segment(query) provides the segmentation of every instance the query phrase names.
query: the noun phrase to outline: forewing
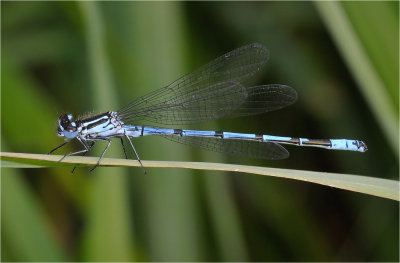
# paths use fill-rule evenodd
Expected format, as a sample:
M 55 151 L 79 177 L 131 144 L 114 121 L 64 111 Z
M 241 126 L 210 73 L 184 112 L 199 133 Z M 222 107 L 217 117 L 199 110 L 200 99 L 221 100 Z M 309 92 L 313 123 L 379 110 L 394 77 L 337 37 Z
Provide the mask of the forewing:
M 227 116 L 231 114 L 241 106 L 247 98 L 247 90 L 242 85 L 243 81 L 252 76 L 267 62 L 269 55 L 268 50 L 263 46 L 257 43 L 241 47 L 226 54 L 206 64 L 194 71 L 180 78 L 169 85 L 146 95 L 136 100 L 118 111 L 119 116 L 124 122 L 137 124 L 148 123 L 148 122 L 168 125 L 183 124 L 205 121 L 219 118 Z

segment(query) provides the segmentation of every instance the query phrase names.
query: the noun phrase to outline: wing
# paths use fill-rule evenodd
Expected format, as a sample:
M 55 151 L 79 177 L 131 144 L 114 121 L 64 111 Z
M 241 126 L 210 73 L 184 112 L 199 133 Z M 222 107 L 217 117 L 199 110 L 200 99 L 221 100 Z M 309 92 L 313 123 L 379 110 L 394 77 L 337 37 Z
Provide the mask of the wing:
M 172 141 L 191 146 L 205 150 L 229 154 L 246 158 L 263 159 L 275 160 L 284 159 L 289 156 L 289 152 L 282 146 L 276 143 L 270 142 L 261 142 L 246 140 L 223 139 L 208 137 L 177 136 L 171 135 L 163 135 L 162 137 Z
M 192 90 L 185 94 L 168 99 L 168 101 L 158 103 L 153 101 L 149 106 L 130 113 L 119 111 L 118 114 L 122 120 L 126 123 L 142 124 L 147 122 L 152 123 L 160 123 L 166 125 L 183 124 L 188 123 L 199 122 L 213 119 L 217 119 L 229 115 L 244 103 L 247 97 L 246 89 L 239 83 L 235 82 L 222 82 L 220 83 L 214 83 L 197 90 Z
M 238 110 L 248 97 L 248 90 L 242 86 L 243 81 L 254 75 L 267 62 L 269 55 L 268 50 L 263 46 L 259 44 L 251 44 L 232 51 L 216 59 L 175 81 L 169 85 L 146 95 L 134 101 L 118 111 L 119 116 L 124 122 L 137 124 L 148 123 L 155 123 L 169 125 L 192 123 L 215 119 L 231 115 L 234 111 Z
M 253 115 L 265 113 L 271 111 L 280 109 L 290 105 L 294 103 L 297 99 L 297 93 L 294 89 L 290 87 L 285 85 L 275 84 L 265 85 L 250 87 L 246 88 L 246 93 L 247 95 L 246 100 L 228 117 L 237 117 Z

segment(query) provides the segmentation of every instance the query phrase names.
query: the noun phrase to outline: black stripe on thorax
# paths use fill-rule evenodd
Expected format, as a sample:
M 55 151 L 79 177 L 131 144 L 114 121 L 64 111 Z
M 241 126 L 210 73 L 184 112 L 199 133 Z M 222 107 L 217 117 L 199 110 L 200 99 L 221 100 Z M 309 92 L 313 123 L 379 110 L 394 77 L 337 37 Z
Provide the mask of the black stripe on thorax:
M 76 121 L 82 123 L 89 122 L 94 121 L 94 120 L 106 117 L 109 118 L 111 118 L 110 112 L 105 112 L 107 113 L 104 113 L 94 116 L 80 120 L 78 120 Z
M 87 129 L 91 129 L 97 126 L 109 121 L 109 119 L 107 119 L 103 118 L 105 119 L 100 119 L 96 122 L 92 123 L 87 126 Z

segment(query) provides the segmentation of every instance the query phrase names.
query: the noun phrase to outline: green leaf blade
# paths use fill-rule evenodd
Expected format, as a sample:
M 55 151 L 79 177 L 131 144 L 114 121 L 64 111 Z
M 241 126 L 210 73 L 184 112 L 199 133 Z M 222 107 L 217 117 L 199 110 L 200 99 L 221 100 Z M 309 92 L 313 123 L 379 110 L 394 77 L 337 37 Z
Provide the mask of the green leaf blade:
M 180 168 L 206 170 L 225 171 L 254 174 L 292 179 L 329 186 L 336 188 L 358 192 L 399 201 L 399 181 L 357 175 L 308 171 L 272 168 L 253 166 L 236 165 L 230 164 L 198 162 L 153 161 L 148 161 L 142 160 L 143 165 L 148 168 L 152 167 L 159 168 Z M 80 166 L 88 166 L 95 165 L 98 159 L 97 157 L 67 157 L 61 162 L 57 161 L 63 156 L 37 154 L 15 153 L 2 152 L 0 155 L 0 160 L 15 163 L 14 168 L 26 168 L 22 164 L 25 159 L 27 164 L 31 165 L 35 164 L 44 167 L 43 162 L 50 162 L 54 166 L 73 166 L 78 164 Z M 140 167 L 140 163 L 135 160 L 104 158 L 99 166 L 113 166 Z

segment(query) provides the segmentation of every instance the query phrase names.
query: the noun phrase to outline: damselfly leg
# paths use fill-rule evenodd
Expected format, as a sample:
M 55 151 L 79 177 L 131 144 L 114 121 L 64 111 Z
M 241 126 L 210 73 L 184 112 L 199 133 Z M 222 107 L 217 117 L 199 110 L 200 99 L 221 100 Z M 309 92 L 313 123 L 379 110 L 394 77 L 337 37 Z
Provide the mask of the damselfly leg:
M 126 150 L 122 137 L 120 138 L 122 147 L 124 152 L 125 158 L 128 159 L 127 153 Z
M 74 172 L 77 167 L 77 165 L 75 165 L 72 170 L 71 173 L 75 173 Z M 89 145 L 90 149 L 94 146 L 95 142 L 94 141 L 90 144 L 92 145 Z M 87 151 L 85 152 L 84 152 L 82 156 L 84 156 L 89 152 Z
M 60 162 L 65 158 L 69 156 L 83 153 L 87 153 L 91 148 L 86 142 L 86 141 L 83 140 L 78 137 L 78 141 L 80 141 L 85 148 L 85 149 L 73 152 L 68 153 L 61 158 L 58 162 Z
M 68 141 L 70 140 L 66 141 L 60 145 L 53 149 L 49 152 L 47 153 L 48 155 L 52 153 L 58 149 L 62 147 L 71 141 Z
M 107 138 L 92 138 L 89 140 L 94 141 L 104 141 L 108 142 L 107 146 L 106 147 L 98 160 L 95 166 L 88 171 L 92 172 L 98 165 L 99 167 L 100 162 L 102 159 L 104 155 L 108 149 L 111 143 L 111 139 Z
M 132 142 L 130 138 L 128 137 L 130 136 L 126 136 L 126 137 L 128 140 L 137 158 L 137 159 L 141 166 L 144 172 L 145 175 L 147 173 L 142 163 L 140 158 L 135 149 L 135 147 L 134 147 Z

